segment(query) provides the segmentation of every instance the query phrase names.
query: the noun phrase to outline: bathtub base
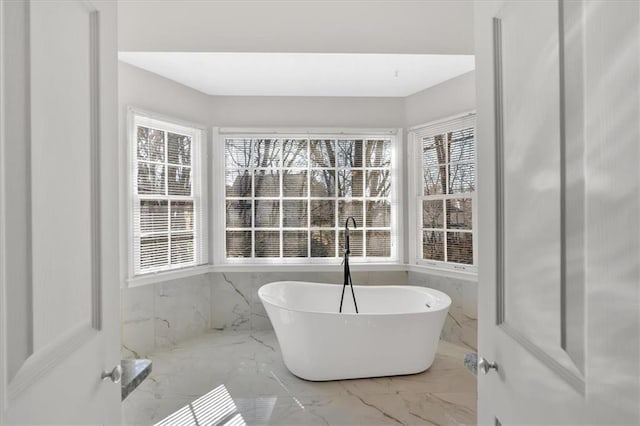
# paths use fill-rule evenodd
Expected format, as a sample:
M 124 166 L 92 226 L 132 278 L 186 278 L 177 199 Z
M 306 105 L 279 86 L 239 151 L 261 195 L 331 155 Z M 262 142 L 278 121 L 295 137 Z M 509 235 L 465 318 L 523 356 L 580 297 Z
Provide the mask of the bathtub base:
M 430 366 L 424 369 L 417 371 L 403 372 L 399 373 L 395 372 L 383 372 L 379 371 L 377 372 L 363 373 L 363 375 L 346 375 L 342 376 L 330 375 L 326 375 L 321 378 L 318 374 L 306 375 L 306 373 L 301 373 L 299 374 L 294 371 L 285 363 L 285 365 L 290 372 L 297 377 L 303 380 L 313 382 L 322 382 L 346 380 L 351 380 L 371 378 L 394 377 L 410 376 L 422 373 L 428 370 Z

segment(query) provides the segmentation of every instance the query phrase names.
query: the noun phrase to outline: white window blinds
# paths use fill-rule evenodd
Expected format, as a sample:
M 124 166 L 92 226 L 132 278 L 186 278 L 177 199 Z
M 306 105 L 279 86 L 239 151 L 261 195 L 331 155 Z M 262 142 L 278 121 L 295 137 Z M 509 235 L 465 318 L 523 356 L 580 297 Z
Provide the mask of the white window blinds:
M 472 270 L 475 263 L 474 236 L 475 196 L 476 181 L 475 160 L 475 114 L 414 129 L 412 135 L 416 150 L 418 164 L 417 189 L 416 197 L 418 242 L 417 257 L 418 262 L 439 266 L 451 266 L 456 269 Z
M 170 270 L 207 263 L 207 242 L 204 211 L 204 198 L 201 157 L 203 130 L 152 118 L 133 111 L 133 127 L 131 137 L 132 171 L 131 193 L 132 209 L 131 213 L 132 267 L 133 275 Z
M 228 262 L 249 259 L 254 262 L 261 259 L 292 263 L 334 258 L 342 256 L 345 219 L 353 215 L 358 226 L 350 231 L 352 256 L 364 261 L 387 261 L 397 259 L 396 246 L 397 231 L 393 219 L 395 214 L 392 158 L 395 148 L 395 137 L 384 135 L 364 135 L 354 136 L 319 134 L 292 135 L 280 134 L 247 137 L 239 135 L 229 135 L 224 139 L 225 221 L 225 257 Z

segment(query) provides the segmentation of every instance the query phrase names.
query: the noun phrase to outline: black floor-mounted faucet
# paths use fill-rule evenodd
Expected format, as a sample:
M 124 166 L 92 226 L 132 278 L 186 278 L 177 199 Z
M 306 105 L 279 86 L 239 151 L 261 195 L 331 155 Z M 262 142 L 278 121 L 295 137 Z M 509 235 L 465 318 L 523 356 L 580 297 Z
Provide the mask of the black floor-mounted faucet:
M 353 223 L 353 227 L 357 229 L 357 224 L 353 216 L 348 216 L 345 222 L 345 237 L 344 254 L 343 252 L 344 257 L 343 261 L 344 269 L 344 280 L 341 297 L 339 311 L 341 314 L 343 304 L 344 294 L 346 286 L 349 285 L 351 289 L 355 309 L 356 313 L 359 313 L 358 310 L 355 294 L 350 273 L 349 261 L 350 249 L 349 224 L 350 219 Z

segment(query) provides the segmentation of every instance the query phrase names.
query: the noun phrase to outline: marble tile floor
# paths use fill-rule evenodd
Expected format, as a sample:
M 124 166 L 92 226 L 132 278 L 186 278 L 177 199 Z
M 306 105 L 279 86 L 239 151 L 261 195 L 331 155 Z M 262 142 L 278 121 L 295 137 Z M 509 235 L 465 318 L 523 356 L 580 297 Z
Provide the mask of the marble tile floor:
M 150 425 L 161 421 L 167 425 L 263 425 L 380 425 L 384 424 L 425 425 L 468 425 L 476 423 L 476 379 L 463 367 L 463 356 L 469 350 L 441 340 L 437 356 L 431 368 L 423 373 L 414 375 L 326 382 L 310 382 L 297 378 L 286 369 L 273 331 L 213 331 L 167 350 L 152 354 L 153 368 L 151 375 L 123 402 L 123 423 L 129 425 Z

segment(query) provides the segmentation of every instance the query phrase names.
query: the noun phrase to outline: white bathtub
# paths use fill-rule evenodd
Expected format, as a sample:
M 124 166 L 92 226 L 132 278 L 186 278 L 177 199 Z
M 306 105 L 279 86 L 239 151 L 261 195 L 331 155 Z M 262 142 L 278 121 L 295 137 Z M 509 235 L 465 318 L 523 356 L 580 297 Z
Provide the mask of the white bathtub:
M 320 381 L 411 374 L 421 372 L 430 367 L 434 359 L 440 335 L 451 300 L 447 295 L 437 290 L 414 286 L 354 286 L 359 313 L 355 313 L 350 289 L 345 290 L 343 313 L 338 313 L 342 285 L 285 281 L 263 285 L 258 293 L 272 323 L 287 367 L 293 374 L 307 380 Z

